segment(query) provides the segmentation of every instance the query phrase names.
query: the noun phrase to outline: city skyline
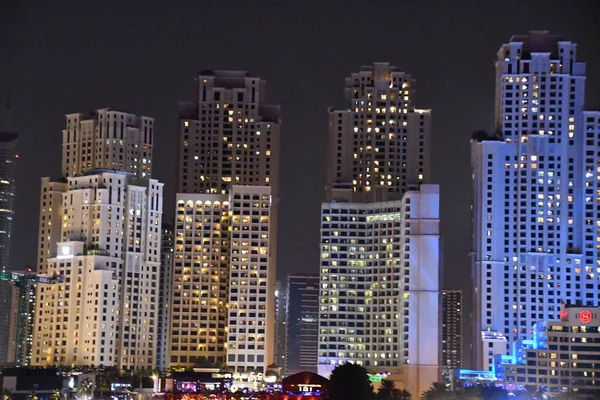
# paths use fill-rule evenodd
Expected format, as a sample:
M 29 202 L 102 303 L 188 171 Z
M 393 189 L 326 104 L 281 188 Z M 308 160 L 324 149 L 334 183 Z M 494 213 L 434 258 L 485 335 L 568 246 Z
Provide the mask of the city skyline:
M 294 240 L 293 245 L 290 241 L 284 240 L 279 252 L 284 251 L 287 257 L 291 260 L 300 256 L 300 259 L 304 259 L 311 262 L 307 262 L 299 263 L 297 267 L 289 266 L 293 263 L 286 263 L 286 268 L 295 269 L 302 269 L 301 265 L 309 265 L 316 264 L 318 259 L 316 250 L 309 249 L 314 246 L 315 240 Z M 472 59 L 476 65 L 481 66 L 480 70 L 485 70 L 490 74 L 493 69 L 491 62 L 491 56 L 495 51 L 499 43 L 503 42 L 514 33 L 526 32 L 531 28 L 530 24 L 526 25 L 523 22 L 518 29 L 513 26 L 504 27 L 502 31 L 494 35 L 495 38 L 486 38 L 486 42 L 490 42 L 488 46 L 495 49 L 491 52 L 488 51 L 479 55 L 476 61 L 472 54 L 469 59 Z M 436 116 L 434 122 L 434 131 L 436 134 L 436 139 L 434 143 L 438 141 L 437 138 L 443 135 L 436 133 L 438 132 L 442 132 L 445 126 L 443 117 L 444 113 L 443 108 L 435 104 L 436 100 L 435 92 L 438 88 L 444 93 L 448 93 L 447 89 L 442 85 L 437 88 L 430 87 L 425 89 L 425 95 L 420 94 L 421 102 L 428 107 L 436 108 Z M 570 28 L 563 25 L 563 29 L 558 29 L 553 26 L 548 26 L 552 32 L 559 33 L 563 36 L 568 38 L 571 40 L 580 44 L 580 49 L 585 53 L 586 51 L 588 55 L 582 56 L 588 63 L 589 68 L 592 75 L 589 76 L 589 80 L 596 80 L 596 88 L 597 86 L 597 71 L 598 62 L 592 62 L 595 56 L 589 56 L 594 46 L 584 45 L 584 41 L 580 34 L 578 39 L 577 35 L 570 33 Z M 290 211 L 295 211 L 293 200 L 290 198 L 284 198 L 282 201 L 282 218 L 286 219 L 288 222 L 292 220 L 303 228 L 304 225 L 305 232 L 316 230 L 316 227 L 306 228 L 309 223 L 303 221 L 310 221 L 310 226 L 313 225 L 314 217 L 318 212 L 318 205 L 314 210 L 310 219 L 303 214 L 301 214 L 302 219 Z M 384 58 L 383 53 L 377 57 L 370 54 L 362 58 L 368 58 L 355 61 L 357 62 L 344 60 L 345 67 L 341 68 L 339 66 L 331 67 L 330 76 L 328 80 L 332 82 L 339 82 L 339 77 L 349 72 L 357 67 L 374 59 L 391 59 L 395 57 L 385 57 Z M 52 104 L 48 106 L 48 111 L 54 109 L 54 114 L 50 117 L 41 117 L 40 120 L 45 122 L 45 124 L 39 125 L 48 136 L 52 136 L 56 130 L 48 128 L 57 124 L 52 121 L 56 121 L 60 120 L 60 117 L 65 111 L 68 112 L 81 109 L 79 106 L 61 106 L 60 112 L 56 111 L 57 104 Z M 462 245 L 454 246 L 453 244 L 458 243 L 458 239 L 451 236 L 446 235 L 449 246 L 445 246 L 451 250 L 447 250 L 454 256 L 449 258 L 452 262 L 451 267 L 453 269 L 457 268 L 458 263 L 468 264 L 468 259 L 466 255 L 468 250 L 463 243 Z M 123 99 L 117 101 L 127 103 L 128 108 L 131 108 L 137 112 L 145 111 L 148 115 L 156 116 L 156 114 L 166 115 L 166 111 L 159 111 L 155 113 L 144 109 L 148 107 L 152 108 L 150 100 L 140 100 L 135 97 L 124 95 Z M 469 152 L 468 150 L 464 150 L 467 141 L 471 131 L 477 128 L 485 128 L 483 121 L 485 120 L 479 116 L 478 117 L 477 106 L 473 109 L 469 109 L 469 114 L 473 113 L 475 121 L 478 121 L 479 125 L 473 124 L 475 123 L 465 124 L 462 126 L 471 126 L 473 129 L 465 129 L 463 133 L 462 128 L 461 129 L 462 139 L 456 141 L 460 143 L 455 147 L 460 147 L 463 155 Z M 21 126 L 25 128 L 25 136 L 29 135 L 26 139 L 26 143 L 32 144 L 34 137 L 31 132 L 37 131 L 37 136 L 35 136 L 35 141 L 40 140 L 40 147 L 45 149 L 48 147 L 52 147 L 52 145 L 46 146 L 49 142 L 45 142 L 45 138 L 40 136 L 42 129 L 33 129 L 29 128 L 38 124 L 27 121 L 24 125 L 23 119 L 17 120 L 20 126 L 16 126 L 22 132 Z M 402 69 L 410 70 L 418 78 L 421 85 L 430 81 L 435 81 L 436 78 L 433 77 L 433 71 L 430 67 L 420 68 L 413 66 L 408 66 L 402 65 Z M 318 154 L 318 151 L 315 152 L 303 150 L 301 146 L 289 146 L 293 143 L 298 143 L 291 141 L 297 139 L 291 139 L 288 142 L 287 150 L 289 158 L 288 159 L 288 166 L 294 162 L 301 160 L 303 155 L 310 154 Z M 442 220 L 444 220 L 444 209 L 448 214 L 448 210 L 452 210 L 455 206 L 451 200 L 459 197 L 455 193 L 447 193 L 454 190 L 446 190 L 444 185 L 441 190 L 443 200 L 445 196 L 450 200 L 446 202 L 442 200 L 441 204 L 442 210 Z M 284 173 L 291 177 L 295 177 L 300 182 L 301 182 L 304 188 L 311 187 L 315 188 L 314 190 L 320 193 L 320 189 L 316 183 L 313 185 L 308 185 L 304 177 L 293 171 L 287 170 L 287 173 L 284 168 Z M 270 87 L 273 88 L 286 85 L 280 85 L 270 77 L 275 73 L 267 68 L 266 74 L 262 73 L 261 68 L 247 68 L 261 76 L 265 75 L 270 83 Z M 86 103 L 85 107 L 90 103 L 94 103 L 93 106 L 100 105 L 107 100 L 105 99 L 97 101 L 106 95 L 106 91 L 104 94 L 95 94 L 91 96 L 92 98 L 84 100 Z M 29 171 L 25 173 L 19 172 L 29 178 L 22 180 L 26 186 L 32 186 L 37 188 L 39 184 L 39 180 L 34 182 L 30 177 L 36 174 Z M 293 133 L 301 130 L 294 126 L 300 120 L 296 117 L 289 120 L 286 124 L 286 131 L 291 128 Z M 454 145 L 450 144 L 448 148 L 448 144 L 442 137 L 442 142 L 437 149 L 434 149 L 434 156 L 437 152 L 438 155 L 442 154 L 440 148 L 447 148 L 452 149 Z M 160 131 L 160 135 L 171 141 L 173 133 L 173 129 L 165 129 Z M 548 25 L 560 25 L 555 18 L 554 23 L 543 24 L 543 21 L 541 17 L 536 16 L 536 24 L 545 27 Z M 172 126 L 174 119 L 172 118 L 162 118 L 161 123 L 163 127 Z M 439 175 L 444 176 L 445 172 L 443 172 L 441 167 L 435 167 L 436 161 L 436 157 L 434 157 L 434 176 Z M 460 210 L 464 210 L 462 212 L 463 217 L 468 213 L 467 209 L 468 199 L 461 202 L 463 208 L 459 208 L 459 212 L 456 213 L 460 215 Z M 31 150 L 26 150 L 25 152 L 26 160 L 31 163 L 33 161 L 32 156 L 34 154 L 39 154 Z M 23 93 L 16 95 L 16 102 L 17 102 L 23 105 L 28 103 L 24 99 Z M 318 127 L 319 137 L 322 141 L 323 126 L 322 121 L 317 124 L 315 122 L 315 128 Z M 331 84 L 332 89 L 331 90 L 335 95 L 336 99 L 339 92 L 340 84 Z M 198 69 L 207 64 L 208 63 L 193 62 L 192 69 Z M 309 178 L 316 181 L 321 179 L 318 171 L 314 173 L 306 174 L 315 178 Z M 156 169 L 162 171 L 161 174 L 169 175 L 169 171 L 172 171 L 173 168 L 155 168 Z M 283 94 L 281 103 L 291 104 L 290 98 Z M 45 157 L 39 157 L 40 162 L 47 162 L 49 166 L 53 164 L 58 165 L 57 161 L 43 161 Z M 452 232 L 452 228 L 456 223 L 449 222 L 446 229 L 450 232 Z M 227 63 L 227 67 L 238 68 L 230 59 Z M 32 258 L 32 255 L 23 256 L 23 251 L 19 257 L 19 259 L 25 259 Z M 175 98 L 169 101 L 173 103 L 184 96 L 178 94 Z M 23 232 L 25 232 L 25 228 L 19 227 L 21 238 L 25 237 Z M 194 75 L 193 73 L 187 75 L 185 79 L 187 85 L 189 85 L 189 77 Z M 73 96 L 73 100 L 68 100 L 67 102 L 81 101 L 77 96 Z M 590 96 L 597 96 L 597 91 L 588 90 L 588 92 L 592 92 Z M 463 182 L 462 191 L 465 191 L 464 181 L 469 179 L 463 176 Z M 24 200 L 23 207 L 25 207 L 27 203 L 32 201 L 25 198 Z M 296 243 L 303 243 L 305 242 L 309 243 L 306 245 L 302 245 L 298 248 Z M 33 229 L 31 223 L 26 224 L 28 230 Z M 22 115 L 24 114 L 17 105 L 16 110 Z M 76 74 L 75 79 L 81 81 L 82 77 Z M 455 256 L 462 247 L 460 258 Z M 449 257 L 446 256 L 446 265 L 448 270 Z M 316 114 L 323 112 L 323 108 L 316 110 Z M 275 101 L 279 101 L 278 96 L 271 96 Z M 161 161 L 164 167 L 167 163 L 166 159 Z M 217 62 L 223 63 L 228 60 L 221 59 Z M 490 84 L 486 92 L 492 92 Z M 310 236 L 307 232 L 300 238 Z M 461 274 L 447 274 L 447 276 L 456 276 Z M 450 163 L 439 164 L 442 162 L 438 162 L 438 165 L 449 165 Z M 181 86 L 176 90 L 181 94 Z M 16 83 L 20 82 L 17 73 Z M 461 193 L 460 185 L 456 191 Z M 17 214 L 17 218 L 24 214 L 22 211 L 21 214 Z M 490 96 L 488 95 L 483 97 L 489 100 Z M 37 202 L 37 196 L 34 196 L 34 202 Z M 392 59 L 391 61 L 397 64 L 401 64 Z M 24 88 L 28 87 L 27 84 L 20 86 Z M 464 193 L 459 196 L 466 198 Z M 168 146 L 161 147 L 161 151 L 164 148 L 168 148 Z M 282 91 L 286 89 L 281 88 L 277 90 Z M 142 104 L 141 108 L 135 104 Z M 25 262 L 32 264 L 32 260 Z M 413 61 L 404 61 L 410 64 Z M 163 137 L 162 144 L 166 143 Z M 287 108 L 294 110 L 293 106 Z M 436 181 L 441 181 L 444 179 L 436 179 Z M 447 106 L 452 109 L 452 104 Z M 292 154 L 292 149 L 293 149 L 296 154 Z M 460 160 L 455 160 L 460 165 Z M 453 178 L 447 182 L 453 182 Z M 308 212 L 303 210 L 301 212 L 303 213 Z M 581 13 L 581 8 L 577 10 Z M 308 128 L 306 132 L 311 131 Z M 454 284 L 449 286 L 458 286 Z M 285 104 L 284 105 L 284 111 L 286 108 Z M 492 103 L 488 102 L 488 106 Z M 314 207 L 314 199 L 312 202 Z M 307 253 L 306 257 L 303 253 Z M 466 171 L 463 167 L 463 172 Z M 170 208 L 166 207 L 167 211 Z M 577 28 L 573 28 L 572 29 L 577 30 Z M 455 123 L 454 121 L 450 126 Z M 23 145 L 27 148 L 27 145 Z M 311 148 L 309 144 L 309 149 Z M 456 236 L 461 236 L 460 234 Z M 334 96 L 329 97 L 333 98 Z

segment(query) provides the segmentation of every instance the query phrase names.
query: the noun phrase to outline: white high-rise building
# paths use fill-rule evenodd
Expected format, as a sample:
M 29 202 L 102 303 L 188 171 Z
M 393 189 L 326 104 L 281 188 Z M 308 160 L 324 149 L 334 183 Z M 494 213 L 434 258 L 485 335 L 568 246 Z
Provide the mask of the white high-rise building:
M 585 72 L 585 64 L 577 61 L 576 44 L 551 35 L 544 31 L 535 31 L 525 35 L 515 36 L 500 48 L 496 62 L 496 133 L 492 136 L 478 134 L 473 136 L 472 146 L 473 194 L 473 237 L 472 270 L 474 289 L 474 368 L 492 370 L 492 358 L 498 354 L 506 354 L 516 340 L 532 338 L 532 326 L 537 321 L 555 319 L 563 303 L 597 305 L 600 297 L 600 247 L 598 197 L 599 167 L 598 114 L 583 112 Z
M 111 169 L 89 169 L 85 167 L 75 176 L 71 175 L 59 182 L 52 182 L 45 177 L 42 181 L 38 271 L 40 275 L 61 276 L 62 282 L 37 286 L 36 297 L 31 364 L 40 366 L 55 365 L 102 365 L 128 369 L 154 367 L 156 360 L 156 336 L 158 289 L 160 262 L 160 231 L 162 215 L 162 196 L 163 184 L 153 179 L 136 177 L 136 170 L 130 172 Z M 115 146 L 108 158 L 118 157 L 121 152 L 120 146 Z
M 330 110 L 329 125 L 328 172 L 326 194 L 327 201 L 321 207 L 321 251 L 318 366 L 319 375 L 328 376 L 336 366 L 348 362 L 364 365 L 370 373 L 388 373 L 390 379 L 417 396 L 441 378 L 441 330 L 439 200 L 439 186 L 429 184 L 429 147 L 431 111 L 414 109 L 413 101 L 415 82 L 408 74 L 398 72 L 387 63 L 376 63 L 346 78 L 347 109 Z
M 191 365 L 203 358 L 216 364 L 224 362 L 238 372 L 257 370 L 264 372 L 267 366 L 272 363 L 274 327 L 272 311 L 273 307 L 273 297 L 269 287 L 275 272 L 270 260 L 271 210 L 271 188 L 264 186 L 232 186 L 228 195 L 210 194 L 177 194 L 177 212 L 175 224 L 174 276 L 171 313 L 170 352 L 170 364 Z

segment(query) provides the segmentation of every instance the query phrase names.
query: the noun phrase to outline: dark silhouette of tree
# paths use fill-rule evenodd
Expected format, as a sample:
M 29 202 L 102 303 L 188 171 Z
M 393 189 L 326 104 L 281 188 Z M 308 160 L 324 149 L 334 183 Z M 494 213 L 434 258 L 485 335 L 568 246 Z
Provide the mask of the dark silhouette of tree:
M 551 400 L 595 400 L 600 398 L 600 390 L 598 391 L 590 391 L 585 393 L 579 392 L 567 391 L 569 392 L 561 392 L 556 394 L 551 397 Z
M 508 400 L 508 391 L 499 387 L 492 385 L 486 385 L 481 387 L 482 396 L 484 400 Z
M 519 391 L 517 397 L 519 397 L 525 400 L 537 400 L 542 398 L 542 393 L 536 386 L 530 385 L 525 385 L 524 390 Z
M 464 387 L 454 392 L 453 391 L 454 395 L 462 400 L 484 400 L 482 393 L 481 386 L 467 386 L 469 387 Z
M 412 400 L 412 394 L 408 391 L 405 389 L 403 389 L 399 391 L 399 393 L 398 400 Z
M 11 400 L 12 398 L 12 394 L 9 389 L 4 388 L 2 392 L 2 399 L 5 400 Z
M 346 363 L 335 368 L 332 373 L 330 380 L 330 400 L 371 400 L 375 399 L 375 395 L 365 368 L 359 365 L 350 363 Z
M 454 393 L 448 390 L 447 386 L 441 382 L 434 382 L 432 386 L 426 391 L 421 395 L 421 400 L 441 400 L 450 399 L 454 397 Z
M 377 391 L 377 400 L 399 400 L 400 396 L 400 390 L 395 387 L 395 382 L 388 380 L 382 380 L 380 386 Z

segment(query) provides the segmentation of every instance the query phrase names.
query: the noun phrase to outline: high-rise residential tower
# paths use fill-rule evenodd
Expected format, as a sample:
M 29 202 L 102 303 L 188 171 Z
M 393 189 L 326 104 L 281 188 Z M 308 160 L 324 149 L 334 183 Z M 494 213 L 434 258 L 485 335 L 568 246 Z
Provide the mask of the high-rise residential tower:
M 461 364 L 462 350 L 462 312 L 463 308 L 462 299 L 462 290 L 444 290 L 442 294 L 442 313 L 443 317 L 442 324 L 442 366 L 449 377 L 450 370 L 460 368 Z
M 319 306 L 319 274 L 288 274 L 287 287 L 288 296 L 287 301 L 286 326 L 287 330 L 286 347 L 287 353 L 284 370 L 286 375 L 290 375 L 306 371 L 317 373 L 318 320 Z
M 17 161 L 18 156 L 16 150 L 18 139 L 18 134 L 13 132 L 0 132 L 0 272 L 5 272 L 13 270 L 10 260 L 11 248 L 11 240 L 14 212 L 16 189 Z M 0 363 L 12 362 L 14 355 L 9 353 L 10 342 L 15 339 L 10 337 L 11 315 L 11 308 L 13 293 L 13 289 L 10 283 L 6 281 L 0 281 Z
M 600 297 L 600 245 L 598 199 L 599 156 L 597 114 L 583 112 L 584 100 L 585 64 L 578 61 L 576 44 L 543 31 L 535 31 L 525 35 L 514 36 L 498 50 L 496 61 L 496 130 L 493 136 L 473 135 L 471 154 L 473 177 L 473 229 L 472 272 L 474 288 L 474 368 L 491 370 L 494 355 L 507 353 L 516 340 L 532 338 L 532 326 L 536 321 L 556 319 L 562 303 L 597 305 Z
M 265 81 L 241 71 L 202 71 L 197 78 L 198 91 L 196 101 L 182 105 L 180 116 L 180 141 L 178 187 L 176 211 L 169 365 L 190 366 L 202 358 L 216 364 L 225 363 L 237 372 L 264 371 L 273 360 L 275 271 L 277 226 L 279 135 L 280 126 L 279 107 L 265 104 Z
M 162 184 L 149 177 L 150 170 L 136 165 L 136 157 L 132 158 L 133 164 L 119 165 L 117 160 L 127 160 L 128 148 L 139 148 L 128 141 L 128 135 L 109 128 L 108 136 L 104 135 L 101 127 L 80 130 L 81 114 L 68 114 L 67 128 L 63 133 L 63 165 L 67 165 L 65 158 L 71 159 L 74 148 L 88 148 L 85 154 L 97 154 L 87 139 L 72 147 L 84 130 L 91 140 L 96 135 L 104 136 L 102 158 L 115 161 L 109 168 L 95 168 L 94 155 L 72 169 L 63 170 L 67 176 L 59 182 L 52 182 L 47 178 L 42 179 L 40 220 L 38 274 L 61 277 L 59 282 L 37 286 L 31 361 L 32 365 L 95 365 L 114 366 L 122 369 L 153 368 L 156 362 L 156 334 L 159 272 L 161 255 L 160 234 L 162 211 Z M 89 120 L 110 120 L 111 124 L 129 132 L 125 127 L 133 121 L 141 121 L 147 136 L 147 143 L 151 143 L 153 120 L 146 117 L 139 118 L 117 111 L 105 109 L 96 112 Z M 149 165 L 151 156 L 148 151 L 146 162 L 141 164 Z
M 415 82 L 410 75 L 398 71 L 387 63 L 375 63 L 346 78 L 346 108 L 329 110 L 329 137 L 326 198 L 321 210 L 321 253 L 318 368 L 320 375 L 328 376 L 335 366 L 347 362 L 359 363 L 373 373 L 391 373 L 393 379 L 417 396 L 440 378 L 440 339 L 441 329 L 439 205 L 439 187 L 431 184 L 429 159 L 431 112 L 414 107 Z

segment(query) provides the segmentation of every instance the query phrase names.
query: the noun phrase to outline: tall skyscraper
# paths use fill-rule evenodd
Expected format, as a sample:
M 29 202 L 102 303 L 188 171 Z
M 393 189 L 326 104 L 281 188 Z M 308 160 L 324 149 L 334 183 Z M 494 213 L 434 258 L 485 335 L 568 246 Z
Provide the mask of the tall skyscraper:
M 392 373 L 391 378 L 417 396 L 440 378 L 441 349 L 439 340 L 441 332 L 439 205 L 439 187 L 429 183 L 429 158 L 431 111 L 414 108 L 415 81 L 408 74 L 397 71 L 387 63 L 376 63 L 345 79 L 347 108 L 329 110 L 329 136 L 326 199 L 321 211 L 321 254 L 318 369 L 321 375 L 328 376 L 335 366 L 347 362 L 359 363 L 373 373 Z
M 443 316 L 442 335 L 442 364 L 444 369 L 448 372 L 452 369 L 460 368 L 462 355 L 462 312 L 463 308 L 462 299 L 462 290 L 444 290 L 442 294 L 442 312 Z
M 10 256 L 11 252 L 11 238 L 14 212 L 16 189 L 17 163 L 17 158 L 16 149 L 18 141 L 18 134 L 13 132 L 0 132 L 0 272 L 5 272 L 14 270 L 11 264 Z M 13 293 L 13 289 L 10 283 L 6 281 L 0 281 L 0 363 L 12 362 L 14 354 L 9 354 L 10 341 L 14 339 L 10 336 L 11 317 L 11 309 Z
M 171 298 L 172 277 L 173 269 L 173 256 L 174 244 L 173 227 L 171 224 L 163 223 L 161 231 L 161 266 L 159 276 L 158 314 L 157 333 L 157 361 L 156 366 L 159 370 L 163 371 L 167 368 L 168 364 L 170 320 Z
M 63 164 L 66 177 L 58 182 L 52 182 L 47 178 L 42 179 L 40 220 L 38 274 L 62 277 L 61 282 L 37 286 L 31 364 L 36 365 L 102 365 L 130 369 L 154 367 L 156 360 L 157 291 L 160 265 L 160 232 L 162 213 L 162 183 L 149 178 L 150 170 L 135 164 L 139 161 L 132 158 L 133 163 L 120 165 L 118 160 L 127 160 L 128 148 L 139 148 L 130 145 L 127 125 L 141 120 L 148 143 L 152 142 L 152 119 L 107 109 L 99 110 L 85 121 L 108 120 L 113 123 L 107 134 L 102 133 L 102 122 L 88 124 L 96 128 L 81 128 L 82 114 L 67 114 L 67 128 L 63 133 Z M 107 146 L 103 151 L 94 150 L 93 143 L 97 134 Z M 72 151 L 79 149 L 74 155 L 89 154 L 71 169 Z M 112 163 L 109 169 L 93 162 L 98 154 Z M 148 165 L 152 153 L 146 152 L 148 159 L 140 164 Z M 87 135 L 85 140 L 80 140 L 81 135 Z
M 287 332 L 286 345 L 287 355 L 285 359 L 285 374 L 290 375 L 305 371 L 317 373 L 318 322 L 319 306 L 319 274 L 289 274 L 287 282 L 287 305 L 286 322 Z
M 169 364 L 190 366 L 203 358 L 213 363 L 225 363 L 237 372 L 264 371 L 273 361 L 275 271 L 277 231 L 279 132 L 280 128 L 279 107 L 265 104 L 265 81 L 240 71 L 203 71 L 197 78 L 198 90 L 197 101 L 182 105 L 180 117 L 180 147 L 175 229 L 175 241 Z
M 498 50 L 496 62 L 496 130 L 493 136 L 473 135 L 472 146 L 473 196 L 473 232 L 472 269 L 474 289 L 474 368 L 491 370 L 494 355 L 507 353 L 514 342 L 520 339 L 532 339 L 532 326 L 537 321 L 555 319 L 562 303 L 597 305 L 600 297 L 600 245 L 598 199 L 598 166 L 597 115 L 583 112 L 584 100 L 585 65 L 577 59 L 576 44 L 542 31 L 535 31 L 525 35 L 514 36 Z

